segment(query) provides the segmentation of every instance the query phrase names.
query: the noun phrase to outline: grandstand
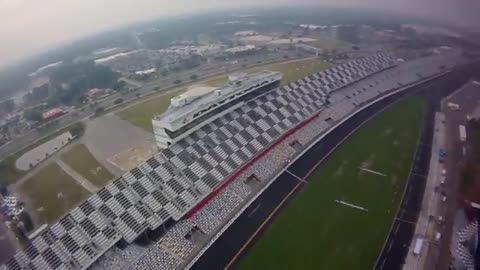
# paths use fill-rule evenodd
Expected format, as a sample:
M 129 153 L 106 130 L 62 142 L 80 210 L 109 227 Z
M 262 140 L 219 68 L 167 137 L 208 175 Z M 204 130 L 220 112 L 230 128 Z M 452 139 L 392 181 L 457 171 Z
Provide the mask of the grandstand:
M 208 241 L 213 241 L 222 231 L 225 222 L 233 222 L 240 207 L 264 185 L 291 158 L 336 123 L 367 103 L 401 87 L 443 72 L 440 66 L 452 67 L 460 58 L 458 52 L 450 52 L 446 55 L 438 55 L 409 62 L 397 63 L 394 57 L 382 53 L 348 62 L 289 84 L 263 93 L 247 101 L 243 101 L 240 106 L 194 131 L 106 186 L 34 238 L 29 246 L 19 252 L 0 269 L 171 269 L 188 267 Z M 157 231 L 161 236 L 145 248 L 133 243 L 139 238 Z M 186 236 L 199 229 L 201 241 Z M 257 180 L 245 181 L 253 176 Z
M 477 219 L 467 224 L 452 237 L 451 253 L 453 258 L 452 266 L 456 269 L 475 269 L 475 255 L 478 251 L 478 236 L 480 228 Z
M 194 89 L 171 99 L 171 104 L 166 113 L 153 117 L 152 124 L 156 141 L 159 148 L 166 148 L 172 144 L 176 143 L 201 127 L 234 110 L 252 98 L 279 86 L 282 76 L 279 72 L 265 71 L 254 74 L 236 73 L 228 76 L 228 81 L 225 86 L 212 90 L 206 92 L 200 89 L 196 91 Z

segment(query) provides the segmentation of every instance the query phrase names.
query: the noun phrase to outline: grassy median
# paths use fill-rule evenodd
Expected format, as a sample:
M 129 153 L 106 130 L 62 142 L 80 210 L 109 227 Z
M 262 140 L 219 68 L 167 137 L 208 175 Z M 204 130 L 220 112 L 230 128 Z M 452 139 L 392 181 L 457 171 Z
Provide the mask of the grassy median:
M 90 193 L 81 186 L 61 169 L 56 163 L 51 163 L 43 168 L 36 174 L 21 185 L 18 190 L 22 194 L 28 197 L 32 205 L 42 222 L 51 223 L 57 219 L 88 196 Z

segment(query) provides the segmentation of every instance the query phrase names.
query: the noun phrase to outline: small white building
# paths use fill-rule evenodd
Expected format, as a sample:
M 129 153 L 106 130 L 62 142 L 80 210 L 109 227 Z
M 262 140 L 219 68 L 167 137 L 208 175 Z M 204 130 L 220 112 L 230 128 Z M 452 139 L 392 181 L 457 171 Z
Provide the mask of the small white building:
M 145 70 L 135 72 L 136 75 L 147 75 L 155 73 L 157 71 L 156 68 L 153 68 Z
M 246 45 L 242 46 L 239 46 L 231 48 L 225 50 L 225 52 L 233 54 L 244 52 L 248 51 L 255 50 L 255 45 Z
M 252 30 L 248 30 L 246 31 L 239 31 L 234 33 L 234 36 L 239 36 L 237 37 L 246 36 L 251 36 L 258 35 L 258 32 Z

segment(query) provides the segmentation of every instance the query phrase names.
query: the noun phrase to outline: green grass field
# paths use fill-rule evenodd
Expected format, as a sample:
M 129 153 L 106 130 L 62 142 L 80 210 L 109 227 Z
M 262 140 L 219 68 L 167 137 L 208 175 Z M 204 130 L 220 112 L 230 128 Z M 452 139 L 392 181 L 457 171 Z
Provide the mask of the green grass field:
M 161 95 L 152 98 L 142 102 L 140 102 L 118 112 L 117 111 L 117 115 L 123 119 L 128 121 L 136 126 L 148 131 L 152 132 L 152 125 L 151 121 L 154 116 L 167 110 L 170 103 L 170 99 L 180 94 L 186 90 L 185 88 L 180 88 L 180 89 Z
M 28 197 L 30 200 L 41 221 L 44 222 L 51 223 L 60 217 L 66 212 L 88 196 L 89 192 L 79 185 L 56 164 L 52 163 L 41 170 L 35 175 L 19 187 L 18 192 Z
M 365 269 L 372 269 L 384 243 L 401 199 L 411 165 L 425 109 L 424 99 L 414 97 L 400 102 L 370 121 L 334 152 L 330 158 L 309 177 L 309 183 L 302 189 L 240 263 L 239 269 Z M 335 202 L 335 199 L 367 208 L 368 212 L 355 209 Z M 360 171 L 359 166 L 387 174 L 387 177 Z
M 308 42 L 306 44 L 319 48 L 321 48 L 325 50 L 329 50 L 338 49 L 339 47 L 346 46 L 350 46 L 350 44 L 341 40 L 323 35 L 322 36 L 314 35 L 316 36 L 311 36 L 311 37 L 316 39 L 316 41 Z
M 252 72 L 264 70 L 268 70 L 281 72 L 283 75 L 282 84 L 284 85 L 292 82 L 302 78 L 306 76 L 323 70 L 329 67 L 329 64 L 318 59 L 305 59 L 301 60 L 293 60 L 289 62 L 283 63 L 276 63 L 269 65 L 265 66 L 257 67 L 247 70 L 248 72 Z
M 318 59 L 308 58 L 310 59 L 291 60 L 289 61 L 263 65 L 247 69 L 242 72 L 251 73 L 258 72 L 264 70 L 268 70 L 281 72 L 283 74 L 282 85 L 284 85 L 302 78 L 313 73 L 321 71 L 329 67 L 329 64 Z M 221 86 L 225 84 L 227 79 L 227 75 L 224 75 L 215 77 L 204 82 L 204 84 L 215 87 Z
M 91 182 L 98 187 L 102 187 L 106 185 L 114 176 L 98 162 L 93 156 L 84 144 L 77 144 L 71 148 L 68 152 L 64 153 L 61 157 L 63 161 L 67 164 L 73 169 Z
M 135 125 L 148 131 L 152 132 L 152 125 L 151 121 L 154 116 L 165 111 L 170 104 L 170 99 L 175 96 L 185 91 L 185 87 L 180 89 L 155 97 L 128 107 L 125 109 L 117 113 L 117 115 Z M 257 72 L 263 70 L 269 70 L 282 72 L 284 76 L 282 82 L 284 85 L 313 73 L 318 72 L 327 68 L 329 64 L 317 59 L 303 59 L 301 60 L 294 60 L 286 62 L 259 66 L 244 70 L 248 73 Z M 221 75 L 209 79 L 205 81 L 200 81 L 196 83 L 214 87 L 218 87 L 225 84 L 227 76 L 225 75 Z

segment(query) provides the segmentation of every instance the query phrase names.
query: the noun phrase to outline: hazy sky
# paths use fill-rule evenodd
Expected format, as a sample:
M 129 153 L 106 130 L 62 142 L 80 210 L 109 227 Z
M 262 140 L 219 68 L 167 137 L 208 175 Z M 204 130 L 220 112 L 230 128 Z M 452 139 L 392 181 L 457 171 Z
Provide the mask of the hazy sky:
M 466 25 L 474 25 L 479 22 L 478 15 L 480 11 L 480 0 L 261 0 L 244 0 L 240 1 L 224 0 L 92 0 L 0 0 L 0 65 L 4 65 L 50 48 L 63 42 L 135 22 L 167 16 L 204 11 L 211 9 L 245 7 L 257 5 L 282 4 L 326 5 L 331 6 L 373 8 L 438 18 L 455 22 Z

